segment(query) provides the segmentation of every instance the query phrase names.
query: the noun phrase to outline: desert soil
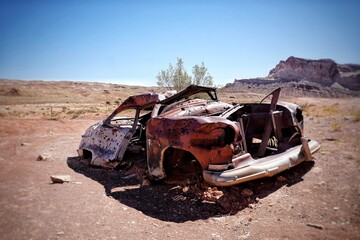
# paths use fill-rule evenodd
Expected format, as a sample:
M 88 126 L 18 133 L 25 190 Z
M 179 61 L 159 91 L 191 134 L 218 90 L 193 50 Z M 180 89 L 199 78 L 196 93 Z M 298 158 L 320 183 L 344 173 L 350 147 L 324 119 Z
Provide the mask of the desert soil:
M 15 92 L 16 96 L 8 95 L 7 102 L 1 103 L 0 132 L 0 239 L 360 239 L 360 154 L 359 141 L 360 137 L 359 98 L 333 99 L 287 97 L 286 100 L 296 102 L 305 107 L 306 136 L 321 142 L 321 150 L 314 155 L 315 161 L 306 162 L 275 177 L 250 182 L 227 188 L 217 188 L 224 194 L 217 200 L 204 200 L 204 194 L 217 190 L 200 183 L 190 183 L 185 180 L 172 184 L 162 182 L 158 183 L 143 184 L 141 164 L 121 170 L 106 170 L 89 167 L 86 160 L 78 159 L 76 150 L 82 134 L 88 126 L 102 119 L 107 113 L 107 104 L 103 102 L 104 108 L 99 107 L 100 114 L 92 113 L 67 117 L 62 115 L 49 116 L 40 111 L 49 108 L 40 106 L 35 100 L 25 105 L 8 99 L 19 95 Z M 63 184 L 53 184 L 50 179 L 50 175 L 71 175 L 71 181 Z M 64 104 L 66 108 L 75 103 L 67 100 Z M 38 155 L 43 155 L 45 160 L 37 161 Z

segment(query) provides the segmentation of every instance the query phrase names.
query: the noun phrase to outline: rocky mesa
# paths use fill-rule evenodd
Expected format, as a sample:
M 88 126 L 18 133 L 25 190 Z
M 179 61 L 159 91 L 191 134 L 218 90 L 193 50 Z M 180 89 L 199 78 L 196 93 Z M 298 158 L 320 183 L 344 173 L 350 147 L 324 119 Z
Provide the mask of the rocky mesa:
M 282 61 L 274 68 L 270 71 L 268 76 L 260 78 L 248 79 L 235 79 L 234 83 L 230 83 L 226 85 L 226 89 L 239 91 L 239 90 L 263 92 L 278 87 L 282 87 L 284 92 L 291 95 L 298 96 L 340 97 L 347 96 L 359 96 L 360 86 L 360 64 L 338 64 L 334 61 L 330 59 L 313 60 L 294 57 L 289 57 L 286 61 Z

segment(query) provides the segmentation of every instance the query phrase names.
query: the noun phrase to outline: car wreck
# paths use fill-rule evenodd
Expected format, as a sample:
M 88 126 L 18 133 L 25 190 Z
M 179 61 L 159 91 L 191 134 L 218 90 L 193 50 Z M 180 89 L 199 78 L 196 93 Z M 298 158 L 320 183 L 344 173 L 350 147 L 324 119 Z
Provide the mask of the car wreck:
M 215 88 L 191 85 L 184 90 L 168 97 L 158 94 L 144 94 L 130 97 L 126 100 L 106 119 L 88 128 L 82 138 L 78 151 L 79 156 L 90 159 L 90 165 L 112 168 L 126 160 L 126 153 L 145 153 L 149 177 L 155 180 L 165 179 L 177 167 L 194 161 L 201 169 L 203 178 L 207 183 L 217 186 L 228 186 L 264 177 L 270 177 L 294 166 L 304 161 L 313 160 L 312 154 L 319 150 L 320 146 L 318 142 L 307 138 L 304 134 L 304 120 L 301 107 L 291 103 L 279 102 L 280 88 L 272 92 L 258 103 L 247 103 L 231 104 L 219 101 Z M 270 103 L 264 101 L 271 97 Z

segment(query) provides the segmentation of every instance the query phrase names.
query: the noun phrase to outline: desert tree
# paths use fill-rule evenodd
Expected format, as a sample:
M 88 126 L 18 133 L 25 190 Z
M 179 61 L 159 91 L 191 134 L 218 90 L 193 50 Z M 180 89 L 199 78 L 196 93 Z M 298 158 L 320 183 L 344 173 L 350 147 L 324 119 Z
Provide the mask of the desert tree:
M 193 72 L 192 84 L 204 86 L 212 86 L 214 85 L 213 81 L 213 77 L 207 72 L 207 68 L 205 66 L 203 61 L 200 67 L 197 63 L 194 67 L 193 65 L 192 74 Z
M 195 65 L 192 70 L 193 76 L 189 75 L 184 67 L 184 63 L 182 58 L 177 58 L 177 63 L 175 67 L 170 63 L 168 69 L 160 71 L 156 77 L 158 85 L 163 87 L 172 88 L 178 91 L 192 84 L 200 85 L 205 86 L 213 86 L 213 78 L 207 71 L 207 69 L 203 62 L 200 67 L 199 65 Z
M 168 69 L 164 70 L 161 70 L 156 77 L 157 81 L 157 85 L 160 86 L 164 87 L 171 88 L 173 84 L 173 80 L 175 72 L 174 73 L 174 68 L 170 62 Z

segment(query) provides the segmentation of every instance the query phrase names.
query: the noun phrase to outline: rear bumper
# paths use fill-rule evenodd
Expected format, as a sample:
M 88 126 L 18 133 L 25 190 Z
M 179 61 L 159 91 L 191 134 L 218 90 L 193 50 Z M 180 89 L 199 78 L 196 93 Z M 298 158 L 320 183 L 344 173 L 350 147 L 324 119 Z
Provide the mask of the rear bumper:
M 235 185 L 240 183 L 257 179 L 265 177 L 270 177 L 299 164 L 304 161 L 312 159 L 312 154 L 320 149 L 320 144 L 313 140 L 309 140 L 303 137 L 302 140 L 302 145 L 295 146 L 282 153 L 257 159 L 252 159 L 251 161 L 247 161 L 245 165 L 240 164 L 233 169 L 222 171 L 216 171 L 204 170 L 203 173 L 204 180 L 208 183 L 212 185 L 219 186 L 228 186 Z

